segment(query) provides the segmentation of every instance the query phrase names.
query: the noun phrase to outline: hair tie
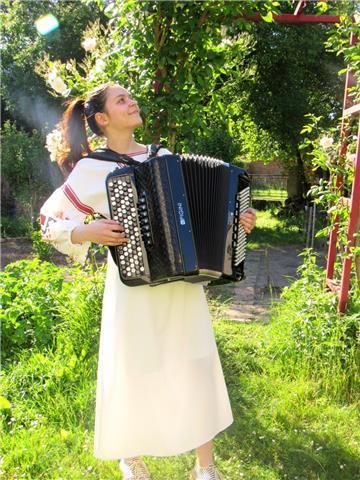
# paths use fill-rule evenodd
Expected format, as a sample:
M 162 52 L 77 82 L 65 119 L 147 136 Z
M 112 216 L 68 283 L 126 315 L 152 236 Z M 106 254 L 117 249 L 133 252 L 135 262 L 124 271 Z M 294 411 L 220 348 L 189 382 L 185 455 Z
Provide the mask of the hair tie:
M 96 113 L 94 105 L 91 103 L 86 103 L 84 100 L 84 105 L 85 113 L 87 118 L 91 117 Z

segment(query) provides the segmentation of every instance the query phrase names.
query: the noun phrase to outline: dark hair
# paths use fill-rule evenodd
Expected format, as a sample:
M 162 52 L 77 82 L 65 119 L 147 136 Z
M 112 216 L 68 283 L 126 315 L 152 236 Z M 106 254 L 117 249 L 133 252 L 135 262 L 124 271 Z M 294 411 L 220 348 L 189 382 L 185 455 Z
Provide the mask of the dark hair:
M 104 136 L 100 128 L 95 119 L 96 112 L 105 112 L 105 104 L 107 97 L 107 91 L 109 87 L 116 85 L 114 82 L 108 82 L 98 86 L 89 93 L 85 99 L 79 97 L 65 102 L 67 106 L 60 123 L 63 141 L 62 147 L 58 157 L 57 162 L 64 175 L 69 174 L 78 161 L 84 156 L 88 155 L 91 151 L 87 136 L 85 118 L 92 132 L 99 136 Z

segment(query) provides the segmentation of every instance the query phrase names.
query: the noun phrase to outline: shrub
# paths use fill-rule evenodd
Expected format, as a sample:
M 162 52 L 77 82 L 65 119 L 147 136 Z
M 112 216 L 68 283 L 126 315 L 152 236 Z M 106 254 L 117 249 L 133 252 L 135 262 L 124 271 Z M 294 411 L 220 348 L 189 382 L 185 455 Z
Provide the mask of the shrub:
M 45 141 L 40 132 L 34 129 L 31 134 L 17 128 L 16 124 L 6 120 L 3 126 L 2 151 L 2 172 L 4 185 L 8 187 L 2 191 L 2 215 L 5 219 L 5 229 L 2 234 L 18 235 L 16 224 L 32 223 L 37 215 L 40 206 L 44 199 L 52 190 L 49 180 L 50 167 L 49 162 L 49 156 L 44 146 Z M 11 194 L 11 203 L 9 196 Z
M 31 350 L 35 347 L 40 349 L 51 344 L 59 318 L 57 310 L 63 287 L 64 277 L 62 270 L 53 264 L 46 262 L 40 262 L 38 258 L 31 260 L 21 260 L 8 264 L 0 275 L 0 284 L 3 307 L 1 314 L 2 332 L 2 341 L 1 358 L 3 362 L 15 361 L 18 353 L 22 350 Z

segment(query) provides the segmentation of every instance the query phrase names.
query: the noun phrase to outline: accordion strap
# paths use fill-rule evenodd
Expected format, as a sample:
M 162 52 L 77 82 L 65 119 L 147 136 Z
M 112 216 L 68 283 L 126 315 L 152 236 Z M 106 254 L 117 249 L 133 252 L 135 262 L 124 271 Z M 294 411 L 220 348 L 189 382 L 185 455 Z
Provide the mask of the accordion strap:
M 124 163 L 128 165 L 138 165 L 142 163 L 125 154 L 120 154 L 112 149 L 106 148 L 98 148 L 89 154 L 87 157 L 96 159 L 101 160 L 113 162 L 119 162 Z M 160 148 L 164 148 L 162 144 L 152 144 L 147 146 L 147 154 L 149 158 L 156 155 Z

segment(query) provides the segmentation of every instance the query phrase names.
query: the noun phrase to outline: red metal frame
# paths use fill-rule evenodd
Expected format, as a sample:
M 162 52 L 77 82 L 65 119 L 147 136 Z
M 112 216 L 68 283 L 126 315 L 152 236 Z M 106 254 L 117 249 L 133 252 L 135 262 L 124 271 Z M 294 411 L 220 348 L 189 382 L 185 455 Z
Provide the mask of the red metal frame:
M 326 287 L 333 291 L 337 291 L 339 295 L 338 312 L 343 313 L 346 308 L 350 281 L 352 258 L 349 254 L 352 247 L 356 245 L 356 233 L 360 226 L 360 116 L 357 143 L 354 178 L 350 202 L 350 215 L 347 236 L 347 244 L 345 250 L 346 255 L 343 264 L 341 282 L 339 286 L 333 279 L 334 267 L 336 255 L 338 227 L 338 218 L 336 218 L 330 234 L 327 264 L 326 271 Z M 295 10 L 294 14 L 289 14 L 273 15 L 274 22 L 288 24 L 321 23 L 340 23 L 340 17 L 328 15 L 303 15 L 302 13 L 307 4 L 307 0 L 299 0 Z M 346 75 L 341 132 L 342 143 L 339 151 L 339 155 L 346 155 L 348 130 L 346 126 L 346 117 L 360 113 L 360 105 L 353 105 L 352 98 L 349 94 L 349 89 L 354 85 L 355 77 L 350 65 Z M 233 19 L 243 18 L 249 21 L 263 21 L 260 12 L 252 15 L 242 15 L 232 16 Z M 337 175 L 336 180 L 336 187 L 341 193 L 343 189 L 343 179 L 342 175 Z M 350 40 L 350 44 L 353 45 L 357 42 L 357 37 L 351 33 Z

